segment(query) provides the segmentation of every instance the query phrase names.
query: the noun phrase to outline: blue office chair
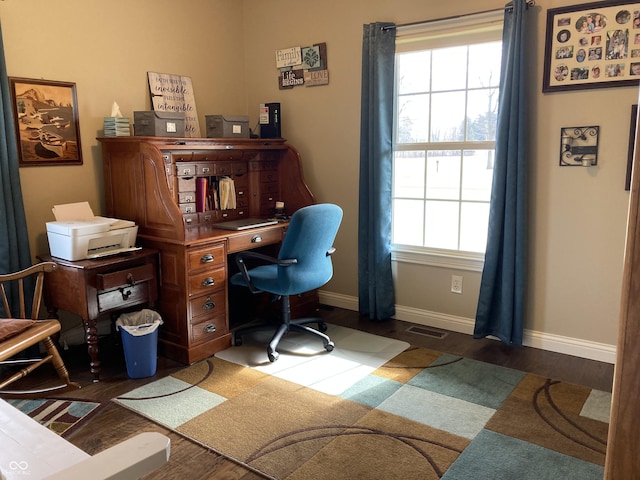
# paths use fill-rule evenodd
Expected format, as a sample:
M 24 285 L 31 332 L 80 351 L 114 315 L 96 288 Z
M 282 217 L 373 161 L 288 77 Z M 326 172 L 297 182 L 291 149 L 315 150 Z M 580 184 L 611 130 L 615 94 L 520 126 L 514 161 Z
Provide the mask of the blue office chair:
M 240 271 L 230 278 L 231 284 L 246 286 L 253 293 L 268 292 L 282 299 L 281 323 L 277 325 L 271 324 L 261 324 L 239 329 L 233 332 L 233 345 L 242 345 L 242 335 L 252 331 L 277 328 L 266 351 L 271 362 L 277 361 L 279 355 L 276 349 L 283 336 L 291 330 L 309 333 L 321 338 L 328 353 L 334 349 L 334 344 L 326 334 L 327 327 L 321 318 L 311 318 L 291 319 L 289 295 L 298 295 L 321 287 L 331 279 L 333 272 L 331 256 L 335 250 L 333 245 L 343 214 L 341 207 L 330 204 L 317 204 L 299 209 L 291 217 L 288 229 L 277 258 L 250 251 L 238 253 L 235 260 Z M 245 262 L 250 259 L 257 260 L 265 264 L 248 269 Z M 305 325 L 314 322 L 319 326 L 317 330 Z

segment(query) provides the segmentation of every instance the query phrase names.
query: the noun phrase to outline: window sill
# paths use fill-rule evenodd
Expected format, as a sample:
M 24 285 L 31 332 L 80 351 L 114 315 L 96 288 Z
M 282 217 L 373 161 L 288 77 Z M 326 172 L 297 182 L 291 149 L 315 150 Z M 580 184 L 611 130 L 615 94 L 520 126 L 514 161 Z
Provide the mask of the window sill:
M 469 252 L 456 252 L 444 250 L 426 249 L 401 245 L 392 245 L 392 261 L 432 266 L 460 270 L 481 272 L 484 264 L 484 254 Z

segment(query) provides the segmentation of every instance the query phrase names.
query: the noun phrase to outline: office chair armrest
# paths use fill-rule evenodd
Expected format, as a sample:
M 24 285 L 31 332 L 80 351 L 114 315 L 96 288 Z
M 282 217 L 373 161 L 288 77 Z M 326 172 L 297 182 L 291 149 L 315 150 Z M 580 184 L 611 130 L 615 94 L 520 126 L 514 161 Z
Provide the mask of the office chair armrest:
M 286 267 L 297 263 L 297 259 L 280 259 L 255 252 L 246 251 L 237 254 L 235 260 L 238 267 L 249 289 L 253 293 L 257 293 L 261 291 L 254 287 L 249 274 L 245 260 L 248 259 L 259 260 L 271 264 L 275 264 L 279 266 Z

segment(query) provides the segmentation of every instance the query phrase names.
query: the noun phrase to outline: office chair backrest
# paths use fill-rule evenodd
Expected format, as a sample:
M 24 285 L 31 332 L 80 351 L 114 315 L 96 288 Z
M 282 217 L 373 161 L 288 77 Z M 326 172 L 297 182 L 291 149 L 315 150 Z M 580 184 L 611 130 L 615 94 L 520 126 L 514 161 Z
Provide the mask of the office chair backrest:
M 343 216 L 342 210 L 339 206 L 331 204 L 317 204 L 299 209 L 293 214 L 278 256 L 279 259 L 297 259 L 297 264 L 287 267 L 279 267 L 278 277 L 280 285 L 288 285 L 289 294 L 298 294 L 321 287 L 331 279 L 333 271 L 330 253 Z

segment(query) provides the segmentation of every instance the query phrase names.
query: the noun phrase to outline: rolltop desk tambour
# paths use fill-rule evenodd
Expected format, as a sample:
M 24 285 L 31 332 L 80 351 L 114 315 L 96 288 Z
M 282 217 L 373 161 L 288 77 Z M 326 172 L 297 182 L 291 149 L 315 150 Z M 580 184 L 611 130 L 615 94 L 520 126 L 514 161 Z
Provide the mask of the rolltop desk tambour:
M 215 228 L 217 222 L 245 217 L 267 217 L 272 214 L 276 201 L 284 201 L 287 214 L 316 201 L 304 181 L 299 153 L 283 139 L 199 139 L 132 136 L 134 137 L 99 137 L 102 147 L 106 216 L 136 221 L 138 228 L 138 244 L 160 251 L 158 309 L 164 321 L 159 331 L 159 348 L 162 355 L 190 365 L 231 345 L 228 297 L 228 255 L 248 249 L 280 243 L 286 231 L 287 223 L 241 231 L 229 231 Z M 237 204 L 233 210 L 205 209 L 195 201 L 195 181 L 204 176 L 212 183 L 223 176 L 231 177 L 235 185 Z

